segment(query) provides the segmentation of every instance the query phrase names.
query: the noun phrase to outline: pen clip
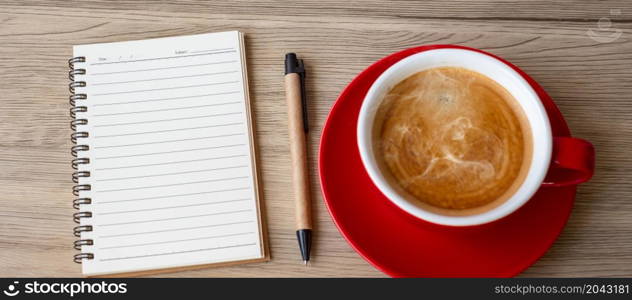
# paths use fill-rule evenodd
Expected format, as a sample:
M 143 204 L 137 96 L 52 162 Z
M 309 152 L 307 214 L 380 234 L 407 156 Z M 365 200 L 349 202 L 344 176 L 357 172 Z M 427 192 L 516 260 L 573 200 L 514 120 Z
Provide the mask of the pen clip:
M 300 71 L 298 72 L 300 77 L 301 91 L 301 98 L 303 118 L 303 124 L 305 133 L 308 133 L 309 129 L 308 114 L 308 107 L 306 94 L 305 83 L 305 77 L 306 77 L 304 65 L 302 59 L 298 59 L 298 68 Z
M 295 53 L 287 53 L 285 59 L 285 74 L 296 73 L 299 75 L 300 81 L 301 100 L 303 123 L 305 133 L 309 132 L 308 112 L 308 108 L 306 95 L 305 82 L 305 71 L 304 64 L 302 59 L 298 59 Z

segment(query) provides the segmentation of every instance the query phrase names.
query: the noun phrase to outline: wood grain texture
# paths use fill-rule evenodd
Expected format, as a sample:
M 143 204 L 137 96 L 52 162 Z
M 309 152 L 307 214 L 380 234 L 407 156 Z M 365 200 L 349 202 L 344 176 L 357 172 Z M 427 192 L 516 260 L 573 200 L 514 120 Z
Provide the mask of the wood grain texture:
M 0 208 L 0 276 L 80 276 L 80 267 L 72 262 L 72 208 L 67 76 L 67 61 L 75 44 L 141 39 L 239 29 L 245 33 L 251 98 L 254 110 L 271 259 L 265 263 L 191 271 L 161 275 L 179 277 L 244 276 L 290 277 L 295 276 L 384 276 L 355 253 L 337 231 L 323 203 L 317 179 L 317 154 L 320 131 L 331 105 L 343 88 L 355 75 L 377 59 L 395 51 L 423 44 L 451 43 L 480 48 L 508 59 L 533 76 L 555 100 L 576 136 L 592 141 L 597 149 L 597 169 L 594 179 L 579 188 L 576 204 L 567 227 L 549 252 L 521 276 L 632 276 L 632 63 L 632 2 L 624 0 L 602 1 L 561 0 L 557 1 L 349 1 L 305 1 L 297 3 L 252 1 L 118 1 L 2 1 L 0 7 Z M 312 265 L 307 268 L 301 265 L 295 236 L 290 154 L 283 83 L 283 54 L 291 51 L 299 53 L 309 71 L 307 85 L 312 132 L 309 136 L 309 163 L 311 171 L 315 236 Z M 589 29 L 600 33 L 597 21 L 605 16 L 611 20 L 610 28 L 622 32 L 615 41 L 601 42 L 588 37 Z

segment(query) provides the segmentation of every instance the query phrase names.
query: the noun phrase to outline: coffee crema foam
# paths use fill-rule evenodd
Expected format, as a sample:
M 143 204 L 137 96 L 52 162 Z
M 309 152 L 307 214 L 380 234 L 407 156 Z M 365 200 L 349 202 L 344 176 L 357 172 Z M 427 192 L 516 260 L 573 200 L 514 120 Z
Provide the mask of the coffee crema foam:
M 531 158 L 531 135 L 528 123 L 521 107 L 507 90 L 493 80 L 479 73 L 458 67 L 439 67 L 417 73 L 400 82 L 389 91 L 378 108 L 373 130 L 374 149 L 379 166 L 388 181 L 397 186 L 398 191 L 421 205 L 441 213 L 453 215 L 479 213 L 497 206 L 509 198 L 524 181 Z

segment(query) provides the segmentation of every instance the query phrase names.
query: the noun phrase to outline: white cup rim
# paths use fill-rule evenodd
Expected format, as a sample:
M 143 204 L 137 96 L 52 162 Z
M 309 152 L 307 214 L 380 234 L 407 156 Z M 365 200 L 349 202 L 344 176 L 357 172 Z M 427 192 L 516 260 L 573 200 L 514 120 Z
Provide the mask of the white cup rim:
M 552 151 L 552 134 L 548 117 L 542 102 L 533 88 L 522 76 L 506 63 L 488 54 L 472 50 L 460 48 L 445 47 L 427 50 L 409 56 L 392 65 L 381 74 L 370 87 L 363 101 L 360 111 L 357 128 L 357 137 L 358 147 L 363 165 L 372 181 L 383 194 L 393 203 L 410 214 L 424 220 L 437 224 L 455 226 L 472 226 L 492 222 L 508 215 L 515 211 L 527 202 L 540 187 L 547 173 Z M 395 191 L 382 175 L 376 164 L 372 149 L 372 129 L 375 112 L 386 92 L 397 83 L 409 76 L 423 70 L 443 66 L 454 66 L 463 67 L 486 75 L 505 87 L 518 101 L 525 112 L 531 127 L 533 146 L 531 164 L 524 180 L 518 189 L 508 200 L 496 207 L 478 214 L 459 216 L 449 216 L 429 211 L 411 203 Z

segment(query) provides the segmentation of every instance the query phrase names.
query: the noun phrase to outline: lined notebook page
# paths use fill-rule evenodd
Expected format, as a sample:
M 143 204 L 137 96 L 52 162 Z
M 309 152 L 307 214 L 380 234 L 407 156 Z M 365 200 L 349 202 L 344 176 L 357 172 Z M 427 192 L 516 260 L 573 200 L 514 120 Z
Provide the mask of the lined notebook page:
M 88 118 L 88 125 L 78 126 L 77 131 L 89 132 L 89 138 L 79 139 L 78 144 L 88 144 L 91 150 L 79 153 L 79 157 L 90 157 L 90 163 L 79 168 L 91 172 L 90 178 L 82 178 L 79 184 L 91 184 L 91 191 L 82 192 L 81 197 L 92 197 L 92 205 L 83 205 L 81 211 L 91 211 L 94 217 L 82 220 L 82 224 L 93 226 L 93 232 L 83 233 L 82 239 L 94 239 L 94 246 L 83 246 L 82 252 L 94 253 L 94 259 L 83 261 L 83 273 L 89 275 L 128 272 L 254 259 L 264 257 L 257 197 L 256 180 L 247 95 L 247 85 L 241 35 L 238 31 L 138 41 L 74 46 L 74 56 L 84 56 L 87 61 L 76 66 L 87 70 L 86 74 L 75 79 L 87 83 L 86 88 L 78 88 L 76 92 L 87 94 L 87 113 L 78 113 L 77 118 Z

